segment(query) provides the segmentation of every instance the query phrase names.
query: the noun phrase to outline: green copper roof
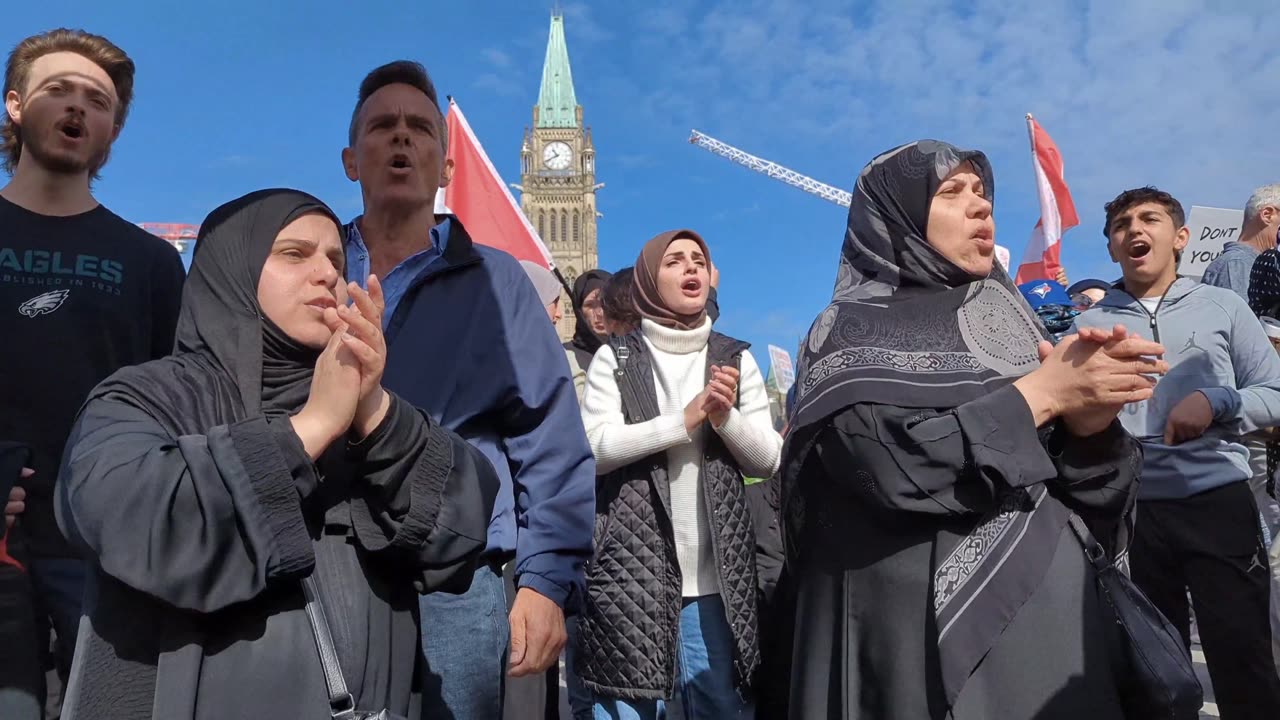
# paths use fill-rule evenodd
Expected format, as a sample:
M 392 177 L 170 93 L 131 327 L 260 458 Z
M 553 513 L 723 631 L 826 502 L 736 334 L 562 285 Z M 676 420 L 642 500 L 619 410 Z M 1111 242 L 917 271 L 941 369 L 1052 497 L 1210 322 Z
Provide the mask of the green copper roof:
M 538 101 L 539 112 L 537 128 L 575 128 L 577 103 L 573 85 L 569 59 L 565 40 L 562 15 L 553 15 L 552 17 L 540 91 Z

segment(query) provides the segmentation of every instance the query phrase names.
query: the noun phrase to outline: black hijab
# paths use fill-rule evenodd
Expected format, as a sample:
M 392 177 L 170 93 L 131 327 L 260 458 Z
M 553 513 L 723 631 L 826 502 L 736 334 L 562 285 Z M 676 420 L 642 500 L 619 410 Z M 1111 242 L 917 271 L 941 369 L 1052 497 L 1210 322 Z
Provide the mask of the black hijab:
M 256 296 L 262 270 L 279 230 L 306 213 L 321 213 L 341 228 L 341 222 L 325 204 L 312 196 L 296 190 L 274 189 L 254 192 L 225 204 L 211 212 L 202 224 L 184 293 L 176 335 L 174 356 L 120 371 L 97 387 L 90 400 L 110 394 L 131 402 L 158 419 L 171 433 L 204 433 L 212 426 L 260 415 L 287 415 L 298 411 L 308 398 L 312 373 L 320 352 L 299 344 L 263 315 Z
M 1047 337 L 1028 305 L 997 262 L 988 277 L 975 277 L 948 260 L 925 240 L 930 204 L 941 182 L 964 161 L 972 164 L 984 181 L 988 199 L 994 195 L 994 182 L 989 162 L 981 152 L 962 150 L 938 141 L 922 140 L 879 155 L 864 168 L 855 184 L 833 300 L 816 321 L 800 349 L 796 385 L 797 398 L 784 455 L 784 504 L 789 505 L 808 452 L 831 417 L 859 402 L 943 412 L 990 393 L 1039 366 L 1038 342 Z M 962 686 L 1018 611 L 1040 585 L 1068 516 L 1062 505 L 1046 500 L 1049 491 L 1042 483 L 1026 489 L 1003 487 L 991 512 L 970 528 L 938 528 L 934 542 L 931 589 L 942 679 L 947 704 L 956 701 Z M 800 503 L 783 515 L 799 517 Z M 801 537 L 789 527 L 788 537 Z
M 576 320 L 575 333 L 569 344 L 574 353 L 580 367 L 584 369 L 588 367 L 596 352 L 603 343 L 602 337 L 595 334 L 582 309 L 587 296 L 594 290 L 602 290 L 607 281 L 612 277 L 611 273 L 597 268 L 584 273 L 575 280 L 573 287 L 573 307 Z

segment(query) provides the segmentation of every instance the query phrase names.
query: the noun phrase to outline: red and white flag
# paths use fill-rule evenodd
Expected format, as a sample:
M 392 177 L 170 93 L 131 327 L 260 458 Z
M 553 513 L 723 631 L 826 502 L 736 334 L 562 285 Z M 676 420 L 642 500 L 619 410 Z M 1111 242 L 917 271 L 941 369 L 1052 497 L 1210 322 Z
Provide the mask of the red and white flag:
M 1019 284 L 1039 279 L 1056 279 L 1060 269 L 1060 241 L 1067 230 L 1080 224 L 1065 178 L 1062 155 L 1046 131 L 1028 113 L 1027 118 L 1042 217 L 1034 229 L 1015 280 Z
M 437 194 L 436 205 L 438 211 L 456 215 L 476 242 L 505 251 L 519 260 L 530 260 L 550 269 L 555 269 L 552 256 L 522 211 L 485 152 L 456 102 L 451 99 L 446 121 L 448 134 L 448 158 L 454 161 L 454 171 L 451 183 Z

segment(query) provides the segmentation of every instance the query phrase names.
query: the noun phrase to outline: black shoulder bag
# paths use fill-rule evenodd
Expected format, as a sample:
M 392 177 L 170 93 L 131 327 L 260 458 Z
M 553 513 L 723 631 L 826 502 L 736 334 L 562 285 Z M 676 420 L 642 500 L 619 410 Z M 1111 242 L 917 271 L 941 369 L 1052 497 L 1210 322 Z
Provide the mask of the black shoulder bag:
M 384 710 L 373 712 L 357 711 L 354 706 L 354 699 L 348 690 L 340 665 L 337 652 L 323 608 L 319 601 L 313 580 L 309 577 L 302 579 L 305 600 L 305 608 L 314 633 L 329 696 L 331 720 L 407 720 Z
M 1070 523 L 1095 571 L 1099 593 L 1112 613 L 1121 635 L 1122 649 L 1122 671 L 1116 681 L 1126 717 L 1144 720 L 1197 720 L 1203 701 L 1203 690 L 1195 674 L 1191 658 L 1179 635 L 1169 622 L 1129 578 L 1117 568 L 1078 515 L 1071 513 Z

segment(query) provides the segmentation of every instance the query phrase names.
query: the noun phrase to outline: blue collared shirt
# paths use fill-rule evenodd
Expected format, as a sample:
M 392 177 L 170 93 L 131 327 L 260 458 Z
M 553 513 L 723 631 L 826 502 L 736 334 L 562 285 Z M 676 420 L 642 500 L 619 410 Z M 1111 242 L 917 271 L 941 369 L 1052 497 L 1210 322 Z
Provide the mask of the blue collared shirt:
M 385 304 L 383 319 L 384 330 L 388 325 L 400 301 L 413 282 L 433 261 L 442 256 L 447 246 L 452 218 L 446 217 L 443 221 L 430 230 L 430 246 L 405 258 L 385 276 L 379 278 L 383 289 Z M 346 255 L 346 277 L 349 282 L 355 282 L 367 290 L 367 279 L 370 272 L 369 252 L 358 228 L 359 217 L 350 223 L 345 249 Z

